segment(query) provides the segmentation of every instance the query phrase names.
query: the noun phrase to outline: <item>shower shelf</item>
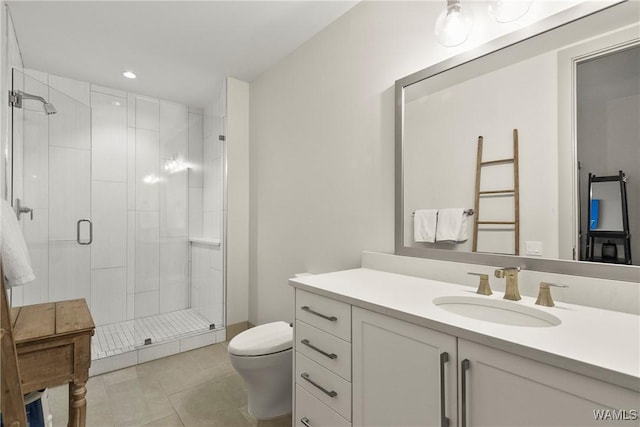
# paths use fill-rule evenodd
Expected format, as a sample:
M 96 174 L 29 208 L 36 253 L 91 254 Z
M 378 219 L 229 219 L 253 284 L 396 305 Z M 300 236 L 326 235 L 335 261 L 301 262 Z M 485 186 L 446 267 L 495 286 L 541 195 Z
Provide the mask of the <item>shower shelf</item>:
M 218 240 L 211 239 L 193 238 L 189 238 L 189 241 L 192 243 L 214 246 L 220 246 L 221 242 Z

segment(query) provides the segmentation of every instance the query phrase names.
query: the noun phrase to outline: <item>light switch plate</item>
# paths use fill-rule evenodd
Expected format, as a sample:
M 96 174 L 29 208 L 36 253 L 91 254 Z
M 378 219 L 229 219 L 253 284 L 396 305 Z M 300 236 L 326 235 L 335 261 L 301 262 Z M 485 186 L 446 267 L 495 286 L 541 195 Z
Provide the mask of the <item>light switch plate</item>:
M 527 241 L 526 244 L 526 255 L 539 256 L 543 255 L 542 254 L 542 242 L 538 241 Z

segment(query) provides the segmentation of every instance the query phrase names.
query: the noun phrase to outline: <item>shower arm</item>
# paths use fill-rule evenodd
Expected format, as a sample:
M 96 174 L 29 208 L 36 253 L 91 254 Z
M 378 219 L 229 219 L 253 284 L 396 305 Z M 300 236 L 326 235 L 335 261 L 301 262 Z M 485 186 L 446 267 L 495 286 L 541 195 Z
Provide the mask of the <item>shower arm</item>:
M 47 104 L 47 101 L 43 97 L 35 95 L 29 94 L 19 90 L 9 91 L 9 103 L 10 105 L 18 108 L 22 108 L 22 100 L 27 99 L 36 100 L 42 102 L 43 104 Z

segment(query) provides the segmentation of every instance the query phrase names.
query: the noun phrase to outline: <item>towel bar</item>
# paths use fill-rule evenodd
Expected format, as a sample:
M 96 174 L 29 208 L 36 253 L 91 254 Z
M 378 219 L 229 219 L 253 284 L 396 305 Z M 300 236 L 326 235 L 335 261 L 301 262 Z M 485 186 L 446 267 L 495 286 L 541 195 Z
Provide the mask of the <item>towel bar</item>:
M 472 209 L 466 209 L 463 213 L 468 216 L 470 216 L 474 215 L 474 210 Z M 412 216 L 415 215 L 415 212 L 412 212 L 411 214 Z

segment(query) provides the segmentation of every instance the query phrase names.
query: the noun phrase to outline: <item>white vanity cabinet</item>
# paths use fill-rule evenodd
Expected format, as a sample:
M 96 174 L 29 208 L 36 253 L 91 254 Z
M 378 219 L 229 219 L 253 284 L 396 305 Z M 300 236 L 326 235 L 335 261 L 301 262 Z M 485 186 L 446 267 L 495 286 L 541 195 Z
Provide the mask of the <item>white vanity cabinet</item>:
M 396 318 L 382 306 L 375 312 L 296 288 L 295 384 L 295 406 L 294 425 L 300 427 L 345 426 L 414 426 L 427 427 L 526 426 L 549 427 L 625 425 L 638 425 L 638 412 L 640 408 L 640 393 L 627 388 L 451 335 Z M 556 360 L 570 368 L 571 360 L 564 357 Z M 479 339 L 491 342 L 491 336 L 478 335 Z M 598 411 L 603 420 L 598 420 L 594 411 Z M 520 351 L 527 351 L 525 347 L 518 347 Z
M 353 426 L 456 426 L 456 367 L 457 363 L 456 338 L 436 331 L 356 307 L 352 309 L 353 337 Z
M 294 343 L 295 355 L 294 363 L 295 397 L 294 426 L 299 427 L 342 427 L 351 426 L 352 396 L 351 371 L 351 305 L 302 290 L 296 289 L 296 317 Z
M 460 427 L 485 426 L 564 426 L 638 425 L 638 418 L 630 411 L 640 409 L 640 393 L 542 363 L 458 338 Z M 627 423 L 610 418 L 606 421 L 595 419 L 594 410 L 628 411 L 614 414 L 605 412 L 605 417 L 627 417 Z M 467 368 L 462 368 L 463 362 Z

